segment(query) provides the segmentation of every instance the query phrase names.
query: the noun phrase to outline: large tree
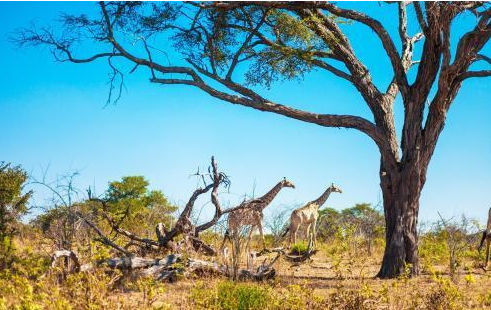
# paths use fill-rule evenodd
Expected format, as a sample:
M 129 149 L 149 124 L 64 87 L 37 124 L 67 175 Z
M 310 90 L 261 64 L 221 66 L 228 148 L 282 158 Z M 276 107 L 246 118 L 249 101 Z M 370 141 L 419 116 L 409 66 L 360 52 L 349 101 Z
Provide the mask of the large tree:
M 122 79 L 124 67 L 116 65 L 115 59 L 123 59 L 132 64 L 130 72 L 142 68 L 147 68 L 151 83 L 188 85 L 199 89 L 223 101 L 277 114 L 326 127 L 352 128 L 363 132 L 375 142 L 381 154 L 380 169 L 380 182 L 383 194 L 386 226 L 386 247 L 379 277 L 393 277 L 404 272 L 406 264 L 410 264 L 413 275 L 419 273 L 417 224 L 420 194 L 425 183 L 429 163 L 444 125 L 447 113 L 463 82 L 470 78 L 491 76 L 491 70 L 475 70 L 475 63 L 491 64 L 491 59 L 481 53 L 491 34 L 491 8 L 484 2 L 404 2 L 383 4 L 398 12 L 398 35 L 392 37 L 383 24 L 373 17 L 356 10 L 345 9 L 329 2 L 239 2 L 189 3 L 101 3 L 99 16 L 62 14 L 62 30 L 25 28 L 16 35 L 17 43 L 50 46 L 57 60 L 84 64 L 106 58 L 111 71 L 111 86 L 110 97 L 119 99 L 117 77 Z M 373 115 L 372 119 L 348 115 L 322 114 L 297 109 L 269 100 L 257 92 L 255 85 L 262 84 L 269 87 L 277 80 L 299 78 L 314 69 L 323 70 L 351 83 L 361 95 Z M 350 24 L 360 24 L 367 27 L 367 32 L 357 35 L 373 35 L 377 37 L 392 68 L 393 78 L 386 87 L 375 84 L 367 67 L 359 58 L 346 31 Z M 475 16 L 475 22 L 465 21 L 468 29 L 457 41 L 451 37 L 453 20 L 465 14 Z M 399 93 L 404 107 L 404 123 L 400 140 L 397 135 L 394 119 L 394 102 Z M 91 43 L 90 51 L 99 51 L 87 56 L 75 55 L 80 43 Z M 413 60 L 413 50 L 419 40 L 423 50 L 417 60 Z M 175 66 L 166 56 L 172 53 L 182 55 L 180 60 Z M 173 53 L 163 47 L 162 40 L 173 40 Z M 408 77 L 408 70 L 413 66 L 416 71 L 412 79 Z M 408 25 L 415 29 L 409 34 Z

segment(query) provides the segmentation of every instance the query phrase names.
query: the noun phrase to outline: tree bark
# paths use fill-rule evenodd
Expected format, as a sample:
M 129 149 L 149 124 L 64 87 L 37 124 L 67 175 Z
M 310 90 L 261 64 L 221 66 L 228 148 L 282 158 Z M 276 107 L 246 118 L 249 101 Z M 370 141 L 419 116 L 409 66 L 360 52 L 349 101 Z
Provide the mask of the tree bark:
M 377 276 L 381 278 L 392 278 L 407 273 L 411 276 L 419 275 L 418 236 L 417 228 L 419 207 L 419 199 L 424 183 L 426 171 L 426 166 L 419 163 L 402 165 L 405 167 L 392 171 L 388 170 L 382 165 L 380 174 L 382 191 L 384 200 L 384 209 L 386 228 L 386 236 L 385 234 L 386 245 L 381 268 Z

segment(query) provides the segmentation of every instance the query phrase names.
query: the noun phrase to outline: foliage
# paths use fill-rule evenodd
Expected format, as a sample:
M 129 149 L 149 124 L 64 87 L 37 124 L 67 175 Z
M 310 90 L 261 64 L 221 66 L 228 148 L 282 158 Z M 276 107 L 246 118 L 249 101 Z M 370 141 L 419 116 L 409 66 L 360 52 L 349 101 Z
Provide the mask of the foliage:
M 328 240 L 334 238 L 342 224 L 341 223 L 341 216 L 340 212 L 335 209 L 330 207 L 326 207 L 326 208 L 319 210 L 319 220 L 317 233 L 319 239 L 324 240 Z
M 28 178 L 27 173 L 18 166 L 13 166 L 10 163 L 0 162 L 0 269 L 6 268 L 9 264 L 11 259 L 12 245 L 13 237 L 18 233 L 21 217 L 27 213 L 28 209 L 27 205 L 32 193 L 31 191 L 23 193 L 26 182 Z
M 447 263 L 448 268 L 450 275 L 454 276 L 459 268 L 464 267 L 463 261 L 465 258 L 478 259 L 480 258 L 474 246 L 476 239 L 477 232 L 479 231 L 479 226 L 477 222 L 470 220 L 463 215 L 460 219 L 452 219 L 448 220 L 441 218 L 434 225 L 433 229 L 423 234 L 421 240 L 419 250 L 421 256 L 425 262 L 424 268 L 428 264 Z
M 108 202 L 108 208 L 107 212 L 119 223 L 122 228 L 130 229 L 136 233 L 140 233 L 145 232 L 147 235 L 153 233 L 156 225 L 160 222 L 169 225 L 172 218 L 172 213 L 177 210 L 177 207 L 171 204 L 164 195 L 162 191 L 148 189 L 149 183 L 143 176 L 127 176 L 118 181 L 110 182 L 106 194 L 106 198 Z M 134 229 L 140 227 L 140 230 Z
M 365 203 L 361 203 L 349 208 L 345 209 L 340 212 L 332 208 L 325 208 L 319 211 L 320 219 L 317 230 L 319 239 L 327 240 L 335 238 L 339 236 L 339 234 L 343 234 L 347 237 L 357 238 L 360 242 L 364 242 L 368 252 L 371 253 L 375 240 L 383 238 L 384 234 L 384 218 L 382 213 L 374 208 L 369 204 Z
M 192 290 L 191 297 L 197 308 L 202 309 L 265 309 L 270 301 L 270 290 L 264 287 L 243 283 L 237 283 L 228 281 L 224 281 L 211 291 L 203 286 L 203 284 L 198 285 Z
M 71 178 L 66 186 L 49 187 L 54 193 L 54 197 L 60 197 L 60 199 L 52 201 L 52 206 L 32 220 L 31 224 L 39 228 L 46 237 L 53 242 L 53 246 L 58 249 L 72 249 L 74 238 L 78 240 L 78 251 L 83 252 L 87 251 L 100 258 L 105 257 L 109 254 L 93 243 L 94 235 L 91 229 L 81 224 L 83 223 L 74 212 L 80 212 L 94 221 L 104 231 L 110 232 L 111 228 L 106 219 L 100 211 L 103 211 L 111 217 L 115 224 L 122 228 L 142 236 L 153 237 L 156 225 L 161 222 L 168 226 L 172 219 L 172 213 L 178 208 L 169 202 L 161 191 L 148 189 L 149 183 L 143 176 L 127 176 L 118 181 L 110 182 L 104 198 L 108 201 L 106 210 L 101 210 L 101 205 L 90 197 L 76 201 L 71 197 L 71 192 L 63 189 L 73 187 Z M 124 241 L 116 238 L 116 244 Z M 87 246 L 80 247 L 81 243 Z
M 308 248 L 308 243 L 304 241 L 300 242 L 298 242 L 296 243 L 291 245 L 291 254 L 296 255 L 301 255 L 307 252 Z
M 31 222 L 32 226 L 39 228 L 46 238 L 50 240 L 57 249 L 71 249 L 73 244 L 74 234 L 76 234 L 75 227 L 76 218 L 71 211 L 72 206 L 67 206 L 63 205 L 59 206 L 56 204 L 44 212 L 35 217 Z
M 433 288 L 426 296 L 425 303 L 428 308 L 435 309 L 458 309 L 462 308 L 462 301 L 463 297 L 458 288 L 452 283 L 450 279 L 444 278 L 439 275 L 433 274 L 434 280 L 438 285 Z

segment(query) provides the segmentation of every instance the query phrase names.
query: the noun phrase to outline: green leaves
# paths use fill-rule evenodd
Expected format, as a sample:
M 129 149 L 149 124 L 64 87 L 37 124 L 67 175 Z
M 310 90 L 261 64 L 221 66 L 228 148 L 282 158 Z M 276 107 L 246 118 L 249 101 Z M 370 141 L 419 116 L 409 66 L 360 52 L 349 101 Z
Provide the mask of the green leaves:
M 32 192 L 23 193 L 24 186 L 28 178 L 27 173 L 18 166 L 13 166 L 9 163 L 0 162 L 0 167 L 0 267 L 4 267 L 12 249 L 12 237 L 17 233 L 20 222 L 22 216 L 26 214 L 28 210 L 27 205 Z
M 127 176 L 118 181 L 114 181 L 110 183 L 106 195 L 108 203 L 108 210 L 106 210 L 115 220 L 120 221 L 123 227 L 149 227 L 152 231 L 158 222 L 163 222 L 165 223 L 169 221 L 172 213 L 178 208 L 171 204 L 164 195 L 162 191 L 148 189 L 149 183 L 143 176 Z
M 312 32 L 308 27 L 305 20 L 299 19 L 285 12 L 274 10 L 270 15 L 271 19 L 274 23 L 273 31 L 277 34 L 279 41 L 285 43 L 292 43 L 298 45 L 298 47 L 310 47 L 314 45 L 316 40 L 315 36 Z
M 0 165 L 0 208 L 23 215 L 27 212 L 27 204 L 28 200 L 32 194 L 30 191 L 24 194 L 21 193 L 28 178 L 27 173 L 18 166 L 13 166 L 9 163 L 2 162 Z
M 114 202 L 119 201 L 125 199 L 138 199 L 145 195 L 149 182 L 142 176 L 127 176 L 123 177 L 121 181 L 114 181 L 110 183 L 107 192 L 107 196 L 108 200 Z

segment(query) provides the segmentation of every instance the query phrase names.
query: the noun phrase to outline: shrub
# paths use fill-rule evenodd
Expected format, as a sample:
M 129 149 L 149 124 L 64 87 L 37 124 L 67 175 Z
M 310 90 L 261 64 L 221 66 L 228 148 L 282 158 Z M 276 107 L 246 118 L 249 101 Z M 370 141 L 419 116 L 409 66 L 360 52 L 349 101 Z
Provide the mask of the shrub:
M 197 308 L 206 309 L 265 309 L 267 306 L 270 299 L 270 290 L 263 286 L 246 283 L 237 283 L 229 281 L 223 281 L 214 288 L 210 289 L 205 288 L 202 283 L 198 284 L 191 292 L 192 300 Z
M 424 304 L 426 308 L 431 309 L 463 309 L 462 305 L 463 297 L 456 285 L 452 283 L 451 279 L 442 277 L 442 276 L 435 273 L 433 275 L 433 280 L 436 284 L 436 286 L 426 294 Z
M 18 235 L 21 217 L 28 212 L 27 204 L 32 194 L 31 191 L 24 193 L 24 188 L 28 178 L 27 173 L 18 166 L 13 166 L 9 163 L 0 162 L 0 269 L 8 268 L 11 262 L 13 249 L 13 236 Z

